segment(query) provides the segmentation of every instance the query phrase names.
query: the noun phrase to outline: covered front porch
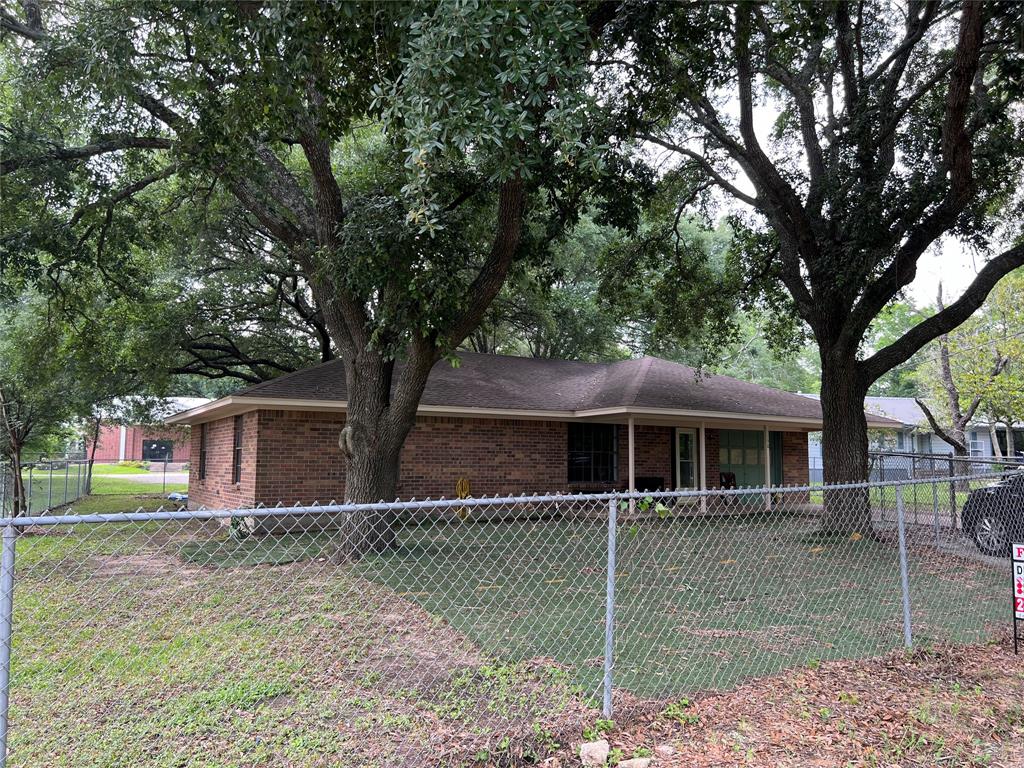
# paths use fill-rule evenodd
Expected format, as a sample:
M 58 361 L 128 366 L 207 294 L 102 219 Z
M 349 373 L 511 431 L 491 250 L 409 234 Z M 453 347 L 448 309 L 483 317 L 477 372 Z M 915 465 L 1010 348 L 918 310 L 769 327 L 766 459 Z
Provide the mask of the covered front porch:
M 808 433 L 818 426 L 782 421 L 716 418 L 674 418 L 666 414 L 633 414 L 606 422 L 590 421 L 569 425 L 569 481 L 573 490 L 586 491 L 611 486 L 623 491 L 704 490 L 723 488 L 743 488 L 760 489 L 783 486 L 806 485 L 808 481 L 807 457 Z M 758 493 L 744 500 L 766 499 L 766 494 Z

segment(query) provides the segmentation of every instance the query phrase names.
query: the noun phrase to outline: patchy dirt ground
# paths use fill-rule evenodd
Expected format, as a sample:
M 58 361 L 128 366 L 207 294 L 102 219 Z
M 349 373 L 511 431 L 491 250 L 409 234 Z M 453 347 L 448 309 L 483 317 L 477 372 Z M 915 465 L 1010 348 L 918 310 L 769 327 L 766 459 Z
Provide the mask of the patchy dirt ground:
M 1014 657 L 1008 635 L 993 645 L 937 648 L 857 662 L 829 662 L 814 668 L 804 668 L 743 685 L 731 692 L 674 704 L 608 736 L 616 759 L 653 755 L 656 768 L 751 767 L 755 768 L 876 766 L 882 768 L 921 766 L 990 766 L 996 768 L 1024 767 L 1024 656 Z M 580 764 L 572 751 L 565 750 L 545 763 L 550 768 Z
M 223 768 L 373 768 L 532 764 L 579 735 L 581 725 L 598 716 L 562 665 L 549 657 L 497 663 L 444 621 L 391 591 L 321 557 L 279 565 L 221 568 L 195 565 L 175 556 L 182 544 L 224 532 L 211 526 L 146 524 L 27 535 L 19 543 L 16 633 L 12 668 L 10 766 L 57 768 L 179 768 L 184 765 Z
M 514 549 L 488 547 L 495 534 L 470 529 L 456 551 L 425 539 L 398 558 L 368 558 L 357 567 L 334 563 L 317 536 L 232 540 L 220 524 L 174 523 L 88 525 L 24 535 L 18 542 L 9 765 L 54 768 L 179 768 L 186 765 L 225 768 L 519 768 L 545 761 L 550 768 L 579 766 L 573 748 L 583 735 L 605 731 L 591 698 L 600 675 L 605 591 L 603 570 L 593 569 L 587 590 L 558 586 L 604 556 L 600 535 L 579 542 L 572 528 L 537 527 L 533 539 L 519 538 Z M 816 628 L 835 614 L 836 589 L 856 597 L 839 633 L 830 652 L 872 655 L 899 638 L 898 612 L 883 603 L 895 595 L 891 553 L 848 542 L 836 551 L 859 581 L 832 583 L 799 558 L 822 556 L 821 547 L 797 539 L 790 558 L 757 585 L 758 592 L 800 597 L 786 604 L 749 603 L 750 624 L 739 621 L 737 595 L 753 594 L 753 585 L 737 581 L 736 558 L 711 557 L 712 576 L 670 558 L 644 560 L 663 565 L 622 575 L 627 631 L 617 645 L 617 672 L 640 697 L 616 693 L 615 760 L 656 753 L 655 768 L 726 766 L 1024 766 L 1024 663 L 999 646 L 973 646 L 804 667 L 733 687 L 750 675 L 742 661 L 755 646 L 776 653 L 775 669 L 807 663 L 806 627 Z M 969 625 L 972 639 L 983 636 L 979 618 L 1005 617 L 1005 599 L 987 606 L 981 587 L 966 588 L 940 570 L 930 582 L 929 600 L 915 601 L 915 628 L 936 626 L 935 637 Z M 666 691 L 702 690 L 711 684 L 730 692 L 701 697 L 696 703 L 663 700 Z M 1005 571 L 991 571 L 992 582 L 1005 587 Z

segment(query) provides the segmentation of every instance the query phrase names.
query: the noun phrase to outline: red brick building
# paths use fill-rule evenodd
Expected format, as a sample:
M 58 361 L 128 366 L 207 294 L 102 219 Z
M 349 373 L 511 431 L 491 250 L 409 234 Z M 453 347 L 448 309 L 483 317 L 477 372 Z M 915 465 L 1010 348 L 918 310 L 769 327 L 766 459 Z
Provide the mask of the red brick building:
M 184 463 L 189 461 L 191 441 L 187 430 L 134 425 L 102 425 L 100 431 L 95 453 L 95 461 L 99 463 L 113 463 L 125 461 L 140 461 L 161 462 L 165 460 L 177 463 Z
M 593 363 L 461 353 L 459 368 L 441 360 L 433 369 L 420 405 L 417 423 L 408 437 L 400 463 L 399 498 L 456 497 L 456 483 L 467 480 L 471 496 L 624 489 L 701 488 L 807 484 L 807 434 L 822 427 L 818 401 L 724 376 L 697 374 L 693 369 L 653 357 L 609 363 Z M 192 425 L 190 505 L 217 508 L 337 500 L 345 498 L 344 464 L 337 438 L 345 420 L 346 392 L 342 362 L 334 361 L 269 381 L 171 418 L 168 423 Z M 888 419 L 868 415 L 869 422 L 888 427 Z
M 131 424 L 127 425 L 103 424 L 96 442 L 94 460 L 99 463 L 114 463 L 128 461 L 168 462 L 178 464 L 190 462 L 191 441 L 188 427 L 182 426 L 164 426 L 160 424 Z M 176 397 L 163 401 L 156 415 L 158 422 L 172 415 L 210 403 L 208 398 Z M 90 440 L 86 447 L 87 455 L 93 455 L 93 447 Z

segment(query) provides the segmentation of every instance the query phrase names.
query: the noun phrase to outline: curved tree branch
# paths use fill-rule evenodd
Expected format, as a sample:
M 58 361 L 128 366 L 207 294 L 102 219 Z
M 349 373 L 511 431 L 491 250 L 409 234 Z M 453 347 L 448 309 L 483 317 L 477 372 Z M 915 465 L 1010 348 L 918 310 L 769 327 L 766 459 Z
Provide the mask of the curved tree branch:
M 925 403 L 919 398 L 915 398 L 915 401 L 925 415 L 933 432 L 950 445 L 962 453 L 967 453 L 967 447 L 964 441 L 957 439 L 940 425 L 931 411 Z
M 905 362 L 926 344 L 939 336 L 952 330 L 961 324 L 980 307 L 999 280 L 1013 270 L 1024 265 L 1024 242 L 1004 252 L 987 263 L 957 301 L 913 327 L 891 344 L 879 350 L 859 364 L 870 382 L 874 382 L 887 371 Z
M 26 168 L 36 167 L 52 161 L 72 161 L 88 159 L 95 156 L 134 148 L 149 149 L 172 149 L 173 140 L 162 137 L 121 135 L 106 137 L 94 143 L 75 147 L 52 147 L 47 151 L 37 155 L 0 159 L 0 175 L 5 175 Z

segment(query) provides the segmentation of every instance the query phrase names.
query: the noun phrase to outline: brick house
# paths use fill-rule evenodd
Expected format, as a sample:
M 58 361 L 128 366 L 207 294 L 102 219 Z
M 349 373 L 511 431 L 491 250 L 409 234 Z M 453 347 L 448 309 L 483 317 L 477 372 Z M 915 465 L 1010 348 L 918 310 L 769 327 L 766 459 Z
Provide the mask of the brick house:
M 433 369 L 421 401 L 417 422 L 409 435 L 400 462 L 399 498 L 456 497 L 459 480 L 468 482 L 470 495 L 719 487 L 724 483 L 739 486 L 800 485 L 808 483 L 808 433 L 822 428 L 819 402 L 804 397 L 723 376 L 700 374 L 685 366 L 651 357 L 608 363 L 594 363 L 462 353 L 458 368 L 440 360 Z M 342 361 L 333 361 L 268 381 L 170 418 L 167 423 L 192 425 L 189 505 L 218 508 L 345 499 L 345 476 L 337 437 L 345 422 L 346 391 Z M 869 421 L 888 427 L 888 420 L 868 414 Z

